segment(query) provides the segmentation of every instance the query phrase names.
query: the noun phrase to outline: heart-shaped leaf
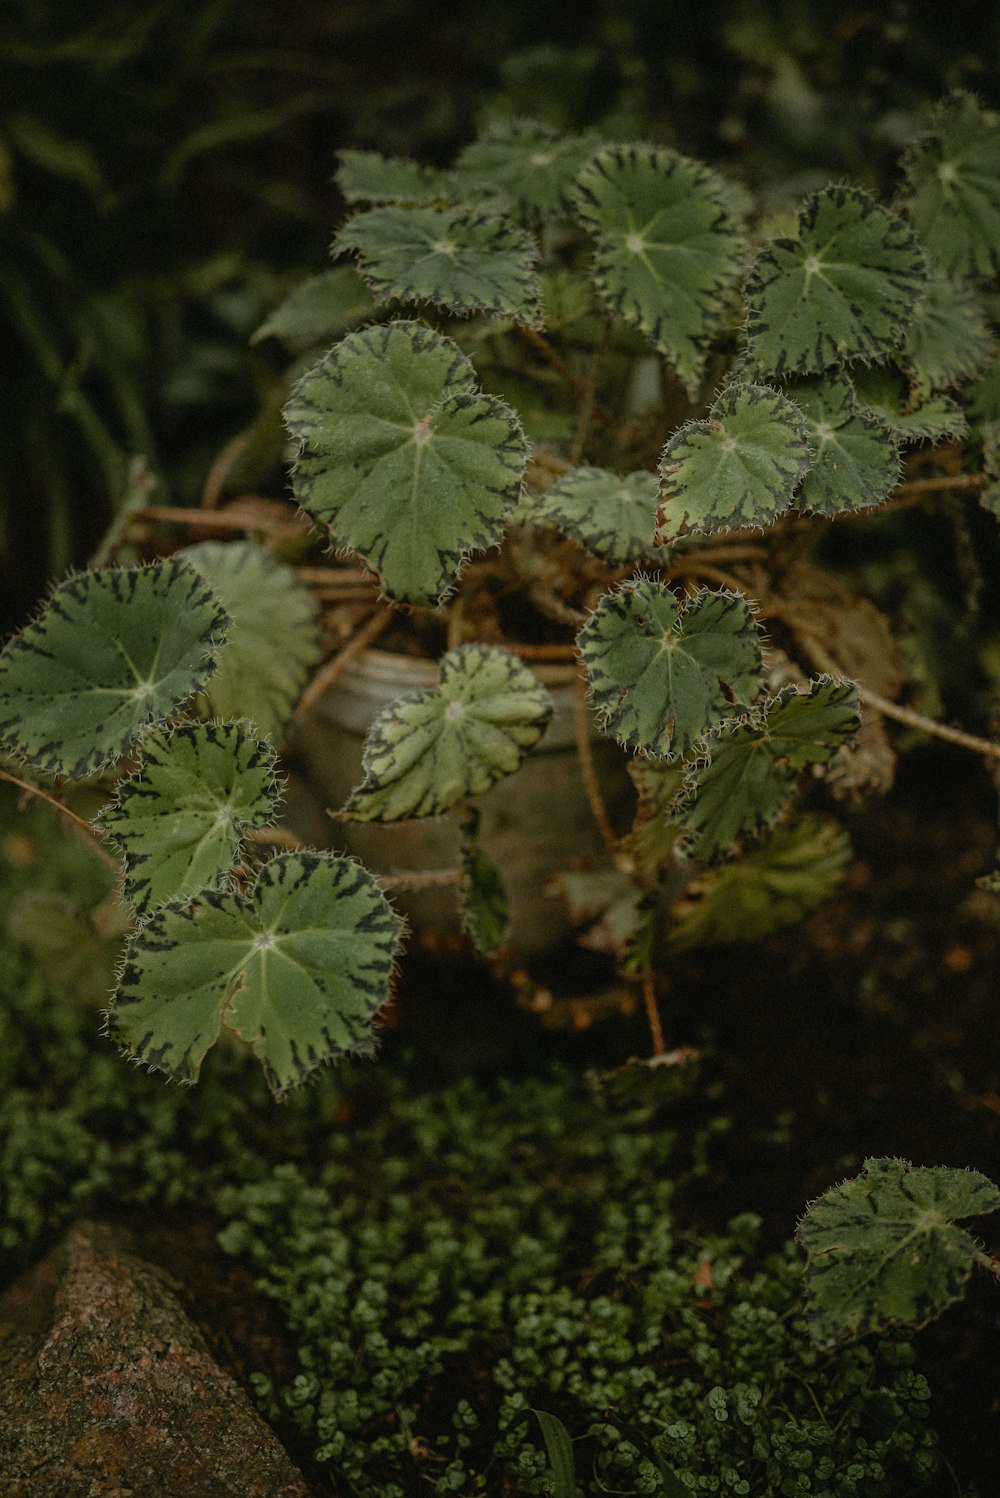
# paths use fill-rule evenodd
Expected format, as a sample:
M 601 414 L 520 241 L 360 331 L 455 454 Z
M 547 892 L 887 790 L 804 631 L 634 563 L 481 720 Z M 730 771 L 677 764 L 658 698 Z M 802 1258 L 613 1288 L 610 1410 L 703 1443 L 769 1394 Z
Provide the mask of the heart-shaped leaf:
M 297 579 L 294 570 L 249 541 L 203 542 L 179 553 L 194 566 L 220 600 L 231 622 L 225 645 L 218 658 L 217 668 L 204 690 L 203 715 L 223 719 L 249 718 L 263 736 L 279 741 L 288 725 L 297 699 L 320 658 L 318 609 L 311 592 Z
M 147 725 L 173 716 L 209 678 L 226 635 L 228 617 L 199 574 L 184 560 L 171 559 L 140 568 L 105 570 L 79 574 L 59 586 L 37 620 L 7 644 L 0 657 L 0 744 L 42 771 L 74 778 L 89 776 L 123 755 Z
M 991 278 L 1000 271 L 1000 130 L 995 112 L 984 110 L 973 96 L 958 90 L 940 104 L 928 131 L 917 143 L 905 160 L 906 208 L 916 230 L 938 268 L 948 276 Z
M 539 517 L 555 522 L 563 532 L 612 565 L 637 561 L 652 554 L 657 508 L 658 482 L 655 474 L 638 470 L 622 478 L 606 470 L 589 466 L 572 469 L 539 498 L 535 512 Z
M 722 392 L 705 420 L 685 423 L 666 446 L 661 459 L 660 511 L 656 535 L 656 544 L 665 544 L 687 533 L 767 525 L 790 505 L 796 486 L 811 463 L 808 427 L 802 412 L 787 398 L 768 386 L 735 383 Z
M 978 1172 L 943 1167 L 917 1168 L 900 1159 L 865 1159 L 862 1175 L 832 1188 L 809 1207 L 795 1235 L 807 1254 L 806 1283 L 809 1300 L 807 1315 L 813 1339 L 823 1348 L 895 1325 L 922 1327 L 960 1297 L 980 1246 L 955 1222 L 1000 1210 L 1000 1189 Z
M 798 499 L 800 508 L 829 516 L 883 503 L 898 480 L 900 467 L 898 451 L 889 430 L 873 417 L 858 409 L 852 385 L 844 376 L 828 374 L 812 380 L 793 382 L 786 392 L 806 418 L 812 465 L 804 475 Z
M 340 815 L 351 820 L 384 822 L 442 814 L 465 796 L 477 795 L 517 769 L 528 750 L 541 738 L 553 711 L 552 699 L 529 670 L 514 656 L 499 647 L 468 645 L 448 652 L 441 660 L 438 687 L 407 694 L 389 705 L 373 723 L 366 742 L 363 761 L 364 783 L 352 792 Z
M 879 363 L 903 340 L 923 287 L 925 272 L 924 256 L 904 221 L 857 188 L 828 188 L 809 199 L 800 216 L 798 238 L 771 240 L 756 258 L 746 284 L 748 315 L 746 334 L 750 363 L 754 371 L 763 375 L 812 374 L 855 358 Z
M 852 382 L 858 409 L 871 413 L 901 442 L 922 440 L 937 441 L 962 438 L 967 430 L 966 417 L 957 402 L 948 395 L 938 395 L 916 402 L 911 397 L 908 380 L 893 365 L 869 368 L 857 368 L 852 371 Z
M 527 449 L 515 414 L 500 401 L 475 389 L 473 367 L 453 342 L 416 323 L 400 321 L 353 334 L 332 349 L 297 385 L 285 413 L 288 425 L 302 445 L 294 477 L 296 496 L 312 517 L 331 529 L 335 544 L 360 553 L 378 571 L 388 594 L 410 603 L 432 605 L 452 587 L 468 550 L 495 545 L 519 496 Z
M 928 280 L 925 292 L 910 326 L 900 355 L 917 393 L 925 395 L 969 379 L 982 371 L 994 353 L 994 344 L 980 300 L 969 287 L 948 277 L 935 275 Z
M 251 1043 L 277 1099 L 305 1080 L 319 1065 L 343 1055 L 372 1052 L 374 1018 L 387 999 L 402 923 L 369 873 L 351 859 L 322 854 L 296 853 L 278 856 L 263 867 L 252 894 L 207 891 L 187 903 L 175 902 L 159 908 L 129 941 L 115 997 L 107 1015 L 106 1032 L 138 1061 L 183 1083 L 196 1082 L 206 1053 L 225 1025 Z
M 616 316 L 640 328 L 670 360 L 691 396 L 695 395 L 703 372 L 711 335 L 719 327 L 726 296 L 742 270 L 745 245 L 742 233 L 726 208 L 724 185 L 708 168 L 672 151 L 647 145 L 613 146 L 598 153 L 580 173 L 576 194 L 577 212 L 595 240 L 594 277 L 600 293 Z
M 742 594 L 701 590 L 683 607 L 669 589 L 641 575 L 604 597 L 576 640 L 590 680 L 592 700 L 603 730 L 628 747 L 664 757 L 685 753 L 715 727 L 746 712 L 742 702 L 755 696 L 760 687 L 761 651 L 758 626 Z
M 335 238 L 334 252 L 356 252 L 361 272 L 379 303 L 392 299 L 412 303 L 427 302 L 459 314 L 486 312 L 534 326 L 541 321 L 538 283 L 533 269 L 538 251 L 535 241 L 524 231 L 488 215 L 455 208 L 386 205 L 358 213 L 349 220 Z
M 826 900 L 843 878 L 852 853 L 847 835 L 836 822 L 819 816 L 805 816 L 790 825 L 780 825 L 740 860 L 726 862 L 695 876 L 673 910 L 673 924 L 668 933 L 668 945 L 674 952 L 705 945 L 752 943 L 785 926 L 797 922 Z
M 239 724 L 202 724 L 185 723 L 172 730 L 153 730 L 142 739 L 142 763 L 139 773 L 119 787 L 116 804 L 104 810 L 96 820 L 124 857 L 125 893 L 140 915 L 163 904 L 224 883 L 238 854 L 243 830 L 271 821 L 281 796 L 274 774 L 275 750 L 250 736 Z
M 823 764 L 856 733 L 860 725 L 859 696 L 854 684 L 821 677 L 811 683 L 807 693 L 790 687 L 753 713 L 749 720 L 710 744 L 711 761 L 697 764 L 690 771 L 687 788 L 690 797 L 678 820 L 696 836 L 689 853 L 700 862 L 714 859 L 747 833 L 758 831 L 774 822 L 791 794 L 797 772 L 809 765 Z

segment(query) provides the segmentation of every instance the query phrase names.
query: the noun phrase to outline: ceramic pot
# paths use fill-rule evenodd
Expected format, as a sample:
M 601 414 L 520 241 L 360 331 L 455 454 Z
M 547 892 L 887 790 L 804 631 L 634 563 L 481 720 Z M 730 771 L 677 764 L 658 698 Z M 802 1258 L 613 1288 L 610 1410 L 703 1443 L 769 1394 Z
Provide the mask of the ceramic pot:
M 553 875 L 563 870 L 606 866 L 607 857 L 579 771 L 574 705 L 579 669 L 576 664 L 531 664 L 531 668 L 553 697 L 555 711 L 544 736 L 513 774 L 473 801 L 480 813 L 480 841 L 484 852 L 496 865 L 506 886 L 510 915 L 510 951 L 528 957 L 552 949 L 570 932 L 560 899 L 546 890 Z M 296 831 L 308 821 L 307 835 L 313 843 L 325 828 L 316 810 L 340 807 L 362 779 L 362 749 L 373 718 L 401 694 L 437 685 L 437 665 L 433 661 L 371 649 L 350 663 L 333 687 L 314 706 L 299 725 L 292 748 L 303 777 L 290 801 Z M 323 843 L 354 854 L 374 873 L 396 875 L 408 872 L 453 869 L 460 864 L 458 814 L 454 811 L 444 816 L 386 825 L 326 822 Z M 393 901 L 410 922 L 416 940 L 429 937 L 436 947 L 461 933 L 455 889 L 439 886 L 418 891 L 392 892 Z M 591 725 L 591 748 L 595 769 L 613 826 L 624 831 L 635 799 L 621 750 Z

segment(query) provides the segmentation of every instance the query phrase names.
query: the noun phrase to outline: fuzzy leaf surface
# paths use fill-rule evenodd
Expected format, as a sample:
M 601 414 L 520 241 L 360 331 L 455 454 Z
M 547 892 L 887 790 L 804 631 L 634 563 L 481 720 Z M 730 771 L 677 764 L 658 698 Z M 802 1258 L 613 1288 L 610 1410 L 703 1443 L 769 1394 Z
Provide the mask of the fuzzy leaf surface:
M 224 883 L 238 854 L 243 830 L 270 822 L 281 798 L 275 778 L 275 750 L 249 735 L 239 724 L 203 724 L 184 723 L 172 730 L 153 730 L 143 737 L 140 773 L 119 787 L 116 804 L 104 810 L 97 820 L 124 859 L 125 894 L 141 916 L 157 906 Z
M 554 522 L 563 532 L 612 565 L 619 565 L 647 558 L 652 551 L 657 509 L 658 479 L 654 473 L 636 471 L 624 477 L 596 467 L 587 466 L 571 470 L 539 498 L 535 514 Z
M 336 266 L 301 283 L 277 306 L 254 333 L 250 342 L 257 343 L 270 336 L 294 343 L 327 341 L 339 337 L 374 314 L 375 308 L 368 286 L 351 266 Z
M 769 386 L 737 383 L 723 391 L 705 420 L 685 423 L 667 444 L 660 463 L 660 509 L 655 541 L 663 545 L 689 532 L 706 532 L 769 524 L 790 505 L 796 487 L 811 462 L 808 427 L 802 412 L 787 398 Z
M 994 353 L 994 344 L 981 304 L 969 287 L 944 276 L 934 275 L 928 280 L 924 295 L 909 329 L 900 355 L 917 392 L 925 395 L 957 384 L 981 372 Z
M 810 683 L 808 693 L 790 687 L 752 714 L 751 718 L 711 744 L 711 762 L 693 767 L 688 780 L 689 800 L 678 820 L 697 836 L 689 851 L 696 860 L 710 861 L 737 842 L 744 834 L 758 831 L 774 822 L 791 795 L 796 774 L 807 766 L 826 763 L 839 747 L 855 735 L 860 725 L 860 701 L 855 685 L 822 677 Z
M 334 243 L 334 252 L 353 251 L 358 257 L 359 268 L 377 301 L 427 302 L 460 315 L 486 312 L 534 326 L 541 322 L 539 287 L 533 268 L 539 250 L 531 235 L 486 214 L 452 208 L 385 205 L 358 213 L 340 230 Z
M 451 197 L 448 174 L 406 158 L 386 157 L 375 151 L 344 149 L 339 153 L 336 180 L 344 199 L 349 203 L 365 202 L 376 203 L 427 204 L 441 198 Z
M 594 279 L 600 293 L 615 315 L 641 329 L 670 360 L 690 395 L 695 396 L 704 369 L 710 337 L 720 324 L 725 297 L 742 269 L 745 244 L 741 230 L 726 208 L 723 183 L 708 168 L 670 150 L 644 145 L 609 147 L 595 155 L 579 176 L 576 194 L 577 213 L 595 241 Z
M 675 922 L 668 934 L 668 947 L 676 951 L 699 946 L 754 942 L 787 925 L 794 924 L 822 903 L 835 889 L 843 877 L 850 858 L 850 847 L 846 834 L 835 822 L 819 816 L 804 816 L 792 826 L 781 826 L 738 862 L 727 863 L 698 875 L 691 883 L 684 899 L 675 906 Z
M 979 1172 L 943 1167 L 914 1167 L 901 1159 L 865 1159 L 862 1175 L 832 1188 L 810 1206 L 795 1234 L 808 1257 L 805 1275 L 809 1303 L 807 1315 L 813 1339 L 823 1348 L 895 1325 L 922 1327 L 960 1298 L 979 1246 L 973 1238 L 955 1225 L 959 1220 L 1000 1210 L 1000 1190 Z
M 406 694 L 387 706 L 370 728 L 363 759 L 364 783 L 352 792 L 340 815 L 351 820 L 385 822 L 442 814 L 463 797 L 480 794 L 515 770 L 546 729 L 553 710 L 552 699 L 529 669 L 503 648 L 469 644 L 448 652 L 441 660 L 438 687 Z
M 590 681 L 592 701 L 603 730 L 627 747 L 664 757 L 683 754 L 721 723 L 744 714 L 743 699 L 755 697 L 760 685 L 761 655 L 759 631 L 750 608 L 740 594 L 702 589 L 683 608 L 668 588 L 640 576 L 604 597 L 576 640 Z
M 498 123 L 462 151 L 456 161 L 452 175 L 456 193 L 465 201 L 469 196 L 497 198 L 512 208 L 522 222 L 529 225 L 566 211 L 577 176 L 601 143 L 596 135 L 559 136 L 542 124 L 525 120 Z
M 517 418 L 507 405 L 475 388 L 473 366 L 453 342 L 416 323 L 400 321 L 350 335 L 299 381 L 286 408 L 287 425 L 302 444 L 294 478 L 296 496 L 307 513 L 330 530 L 333 542 L 362 555 L 379 574 L 386 592 L 403 601 L 431 606 L 453 586 L 467 551 L 493 546 L 519 496 L 527 446 Z
M 886 366 L 852 370 L 852 382 L 858 407 L 873 414 L 901 442 L 923 440 L 936 441 L 961 438 L 967 430 L 966 417 L 957 402 L 948 395 L 938 395 L 915 401 L 911 398 L 907 381 L 896 368 Z
M 947 275 L 991 278 L 1000 271 L 1000 130 L 995 112 L 984 110 L 973 96 L 958 90 L 940 104 L 928 133 L 917 144 L 904 164 L 908 212 L 917 232 L 939 269 Z
M 228 628 L 227 615 L 200 575 L 186 562 L 175 558 L 138 568 L 95 571 L 74 576 L 57 588 L 40 616 L 0 652 L 0 744 L 44 772 L 78 778 L 93 774 L 123 755 L 148 724 L 173 716 L 210 676 Z
M 806 418 L 812 464 L 803 479 L 797 502 L 802 509 L 830 516 L 883 503 L 898 480 L 900 471 L 899 455 L 889 430 L 872 416 L 858 409 L 852 385 L 844 376 L 830 374 L 789 385 L 787 393 Z
M 923 255 L 906 223 L 859 189 L 835 187 L 811 196 L 800 216 L 797 239 L 773 239 L 757 256 L 745 286 L 748 312 L 746 335 L 751 366 L 762 375 L 814 374 L 853 358 L 882 363 L 904 336 L 923 287 L 925 272 Z
M 294 853 L 277 856 L 263 867 L 250 897 L 231 891 L 207 891 L 189 901 L 161 906 L 129 941 L 114 1001 L 107 1015 L 107 1033 L 141 1063 L 185 1084 L 196 1082 L 205 1055 L 225 1024 L 252 1045 L 275 1096 L 281 1098 L 322 1064 L 345 1054 L 371 1053 L 374 1018 L 387 999 L 402 923 L 371 876 L 353 860 L 324 854 Z
M 180 552 L 197 570 L 223 605 L 231 622 L 226 643 L 218 658 L 216 671 L 203 690 L 206 714 L 221 719 L 250 718 L 263 736 L 279 741 L 288 725 L 296 701 L 321 656 L 316 602 L 290 566 L 277 560 L 251 541 L 203 542 Z

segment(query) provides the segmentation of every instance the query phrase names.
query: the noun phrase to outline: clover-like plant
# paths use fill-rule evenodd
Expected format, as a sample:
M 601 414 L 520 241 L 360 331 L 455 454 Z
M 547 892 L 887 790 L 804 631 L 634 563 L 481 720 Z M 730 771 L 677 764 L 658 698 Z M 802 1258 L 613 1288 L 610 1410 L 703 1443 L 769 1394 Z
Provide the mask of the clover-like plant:
M 290 722 L 343 667 L 338 654 L 321 671 L 320 609 L 331 597 L 349 656 L 393 619 L 415 650 L 441 654 L 438 686 L 404 694 L 371 723 L 360 783 L 335 813 L 338 825 L 455 816 L 462 849 L 455 880 L 468 933 L 484 952 L 501 945 L 506 922 L 503 882 L 478 831 L 476 799 L 513 772 L 546 731 L 553 703 L 531 668 L 536 660 L 575 663 L 597 731 L 620 745 L 636 790 L 632 826 L 616 826 L 604 803 L 585 712 L 578 715 L 579 771 L 605 846 L 603 866 L 572 866 L 554 880 L 586 945 L 612 953 L 623 975 L 642 986 L 657 1051 L 663 1049 L 655 987 L 672 954 L 698 943 L 752 941 L 812 911 L 841 879 L 851 852 L 830 800 L 886 784 L 894 762 L 881 715 L 936 733 L 930 717 L 894 701 L 904 682 L 888 618 L 823 551 L 832 527 L 859 527 L 871 511 L 937 504 L 936 483 L 1000 510 L 1000 385 L 989 283 L 1000 264 L 1000 128 L 964 93 L 948 98 L 907 153 L 893 201 L 839 183 L 812 193 L 778 235 L 743 186 L 661 144 L 557 136 L 528 120 L 491 128 L 447 169 L 344 151 L 338 178 L 347 210 L 332 244 L 337 264 L 309 280 L 269 317 L 257 336 L 282 338 L 298 357 L 284 417 L 294 443 L 293 496 L 336 563 L 305 575 L 251 541 L 201 543 L 141 566 L 104 567 L 68 581 L 0 657 L 0 739 L 11 756 L 56 781 L 36 788 L 59 801 L 64 778 L 104 776 L 113 798 L 94 823 L 120 863 L 133 921 L 107 1027 L 133 1057 L 188 1082 L 224 1027 L 254 1046 L 279 1097 L 327 1059 L 371 1046 L 403 927 L 374 875 L 346 856 L 304 850 L 279 826 L 279 752 Z M 900 485 L 911 453 L 926 469 L 908 493 Z M 996 745 L 958 732 L 969 749 L 996 756 Z

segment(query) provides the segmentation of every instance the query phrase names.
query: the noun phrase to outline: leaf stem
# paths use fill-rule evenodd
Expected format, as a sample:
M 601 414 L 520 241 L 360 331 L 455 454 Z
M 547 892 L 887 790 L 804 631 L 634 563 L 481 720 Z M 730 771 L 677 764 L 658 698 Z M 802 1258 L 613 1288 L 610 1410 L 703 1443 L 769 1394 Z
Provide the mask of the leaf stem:
M 119 861 L 102 845 L 91 823 L 70 809 L 64 802 L 37 786 L 23 780 L 0 767 L 0 778 L 16 786 L 31 796 L 43 800 L 52 806 L 60 816 L 69 820 L 72 829 L 81 839 L 106 865 L 117 873 L 120 871 Z
M 460 883 L 463 877 L 462 869 L 455 869 L 415 871 L 394 875 L 377 876 L 376 881 L 381 888 L 389 890 L 415 890 L 438 886 L 452 886 Z
M 650 1030 L 652 1046 L 654 1056 L 661 1056 L 665 1054 L 665 1046 L 661 1018 L 656 998 L 655 983 L 652 971 L 644 973 L 642 980 L 642 989 L 645 1008 Z
M 594 766 L 590 738 L 590 723 L 585 680 L 578 676 L 575 686 L 574 701 L 574 723 L 581 776 L 591 811 L 603 841 L 613 856 L 618 853 L 618 841 L 613 831 L 601 793 Z
M 388 627 L 394 617 L 392 610 L 387 608 L 383 611 L 373 613 L 364 624 L 321 669 L 305 689 L 292 715 L 293 722 L 305 714 L 314 704 L 338 679 L 349 664 L 378 638 Z

